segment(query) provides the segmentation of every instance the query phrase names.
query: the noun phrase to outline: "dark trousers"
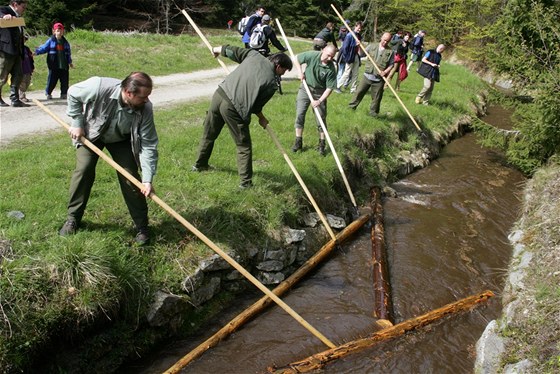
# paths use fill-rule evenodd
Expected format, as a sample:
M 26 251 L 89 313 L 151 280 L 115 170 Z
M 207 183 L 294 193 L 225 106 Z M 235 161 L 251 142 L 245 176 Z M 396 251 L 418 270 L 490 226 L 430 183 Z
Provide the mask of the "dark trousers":
M 51 95 L 58 81 L 60 81 L 60 85 L 61 95 L 66 95 L 68 90 L 69 84 L 69 70 L 59 69 L 49 69 L 46 88 L 46 94 Z
M 382 80 L 378 82 L 372 81 L 364 76 L 361 80 L 355 93 L 349 105 L 350 108 L 355 109 L 360 103 L 368 90 L 370 90 L 372 101 L 370 105 L 370 114 L 375 115 L 379 113 L 380 109 L 380 105 L 383 95 L 384 88 L 385 82 Z
M 10 76 L 11 83 L 10 84 L 10 99 L 12 103 L 19 101 L 19 86 L 23 77 L 22 63 L 22 59 L 20 55 L 11 55 L 4 52 L 0 50 L 0 99 L 1 97 L 1 90 L 3 85 L 7 82 L 8 76 Z
M 249 128 L 249 124 L 245 123 L 231 102 L 220 94 L 220 88 L 214 94 L 204 122 L 204 128 L 202 137 L 200 142 L 198 155 L 195 166 L 200 167 L 207 167 L 216 140 L 226 123 L 237 148 L 237 163 L 239 176 L 242 183 L 251 181 L 253 173 L 252 164 L 252 143 Z
M 69 191 L 70 197 L 68 207 L 68 219 L 80 222 L 83 216 L 90 196 L 96 173 L 96 166 L 99 156 L 85 146 L 79 146 L 76 151 L 76 166 L 71 179 Z M 119 173 L 117 173 L 121 191 L 130 214 L 137 229 L 143 228 L 148 226 L 148 209 L 145 197 L 140 190 Z M 121 166 L 138 180 L 140 180 L 138 169 L 129 140 L 120 142 L 105 144 L 100 141 L 93 143 L 100 149 L 107 148 L 114 161 Z

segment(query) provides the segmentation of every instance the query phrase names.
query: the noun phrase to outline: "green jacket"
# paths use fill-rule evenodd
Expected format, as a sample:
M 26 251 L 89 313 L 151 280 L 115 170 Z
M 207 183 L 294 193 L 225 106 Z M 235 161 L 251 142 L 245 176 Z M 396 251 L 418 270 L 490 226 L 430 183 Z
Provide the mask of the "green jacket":
M 394 63 L 394 50 L 387 48 L 381 53 L 378 53 L 379 49 L 379 43 L 370 43 L 366 48 L 366 52 L 370 55 L 377 65 L 382 71 L 386 69 Z M 365 74 L 378 74 L 378 72 L 375 68 L 372 63 L 368 58 L 365 65 Z
M 278 89 L 278 78 L 275 72 L 275 65 L 268 59 L 255 50 L 237 47 L 236 46 L 224 45 L 222 48 L 221 54 L 240 64 L 237 68 L 226 77 L 219 85 L 234 106 L 238 113 L 247 124 L 251 122 L 251 114 L 256 114 L 261 112 L 264 106 L 272 97 Z

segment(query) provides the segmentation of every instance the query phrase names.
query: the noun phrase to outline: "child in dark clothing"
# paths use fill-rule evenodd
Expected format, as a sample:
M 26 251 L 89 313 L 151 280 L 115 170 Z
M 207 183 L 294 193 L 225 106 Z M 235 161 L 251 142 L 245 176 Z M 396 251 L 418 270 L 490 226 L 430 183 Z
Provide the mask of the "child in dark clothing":
M 21 101 L 26 102 L 30 101 L 26 97 L 26 92 L 29 87 L 31 83 L 32 74 L 34 70 L 34 64 L 33 53 L 27 45 L 24 45 L 23 57 L 22 62 L 22 68 L 23 76 L 19 88 L 19 97 Z M 28 38 L 26 35 L 25 39 L 27 42 Z
M 69 67 L 73 68 L 70 45 L 64 36 L 64 27 L 62 23 L 55 23 L 53 27 L 53 35 L 42 45 L 35 50 L 35 55 L 47 53 L 47 66 L 49 70 L 45 93 L 48 100 L 52 99 L 52 92 L 58 81 L 60 80 L 61 99 L 66 99 L 69 83 Z

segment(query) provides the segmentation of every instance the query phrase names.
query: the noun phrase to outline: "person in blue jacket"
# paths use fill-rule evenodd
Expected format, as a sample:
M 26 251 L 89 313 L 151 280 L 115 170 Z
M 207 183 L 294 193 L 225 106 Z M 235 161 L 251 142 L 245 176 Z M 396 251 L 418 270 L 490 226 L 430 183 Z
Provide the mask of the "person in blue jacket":
M 242 37 L 242 42 L 244 43 L 245 47 L 246 48 L 250 48 L 249 44 L 252 31 L 254 27 L 262 22 L 262 17 L 264 16 L 265 12 L 265 8 L 261 6 L 257 6 L 257 8 L 256 13 L 251 16 L 247 22 L 246 27 L 244 33 Z
M 55 23 L 53 26 L 53 35 L 42 45 L 35 50 L 34 55 L 47 54 L 47 66 L 49 70 L 45 92 L 47 100 L 52 99 L 52 93 L 58 81 L 60 81 L 61 99 L 66 99 L 69 85 L 69 68 L 73 66 L 71 54 L 71 48 L 69 43 L 64 36 L 64 27 L 62 23 Z

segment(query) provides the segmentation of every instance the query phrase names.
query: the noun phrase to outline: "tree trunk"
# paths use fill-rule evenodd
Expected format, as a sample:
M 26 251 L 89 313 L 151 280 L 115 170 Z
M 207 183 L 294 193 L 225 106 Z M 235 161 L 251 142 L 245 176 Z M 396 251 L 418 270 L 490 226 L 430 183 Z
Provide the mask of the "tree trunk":
M 294 374 L 314 371 L 320 369 L 330 362 L 373 346 L 379 342 L 393 338 L 427 325 L 448 315 L 473 308 L 494 295 L 493 292 L 487 290 L 479 294 L 471 296 L 427 313 L 423 315 L 403 322 L 388 328 L 379 331 L 372 334 L 368 337 L 352 341 L 338 347 L 334 348 L 318 353 L 303 360 L 278 368 L 273 366 L 268 368 L 268 373 Z
M 390 287 L 386 250 L 384 238 L 383 208 L 381 200 L 381 192 L 378 186 L 372 189 L 372 204 L 373 225 L 371 231 L 374 293 L 374 316 L 379 319 L 388 321 L 391 325 L 394 324 Z

